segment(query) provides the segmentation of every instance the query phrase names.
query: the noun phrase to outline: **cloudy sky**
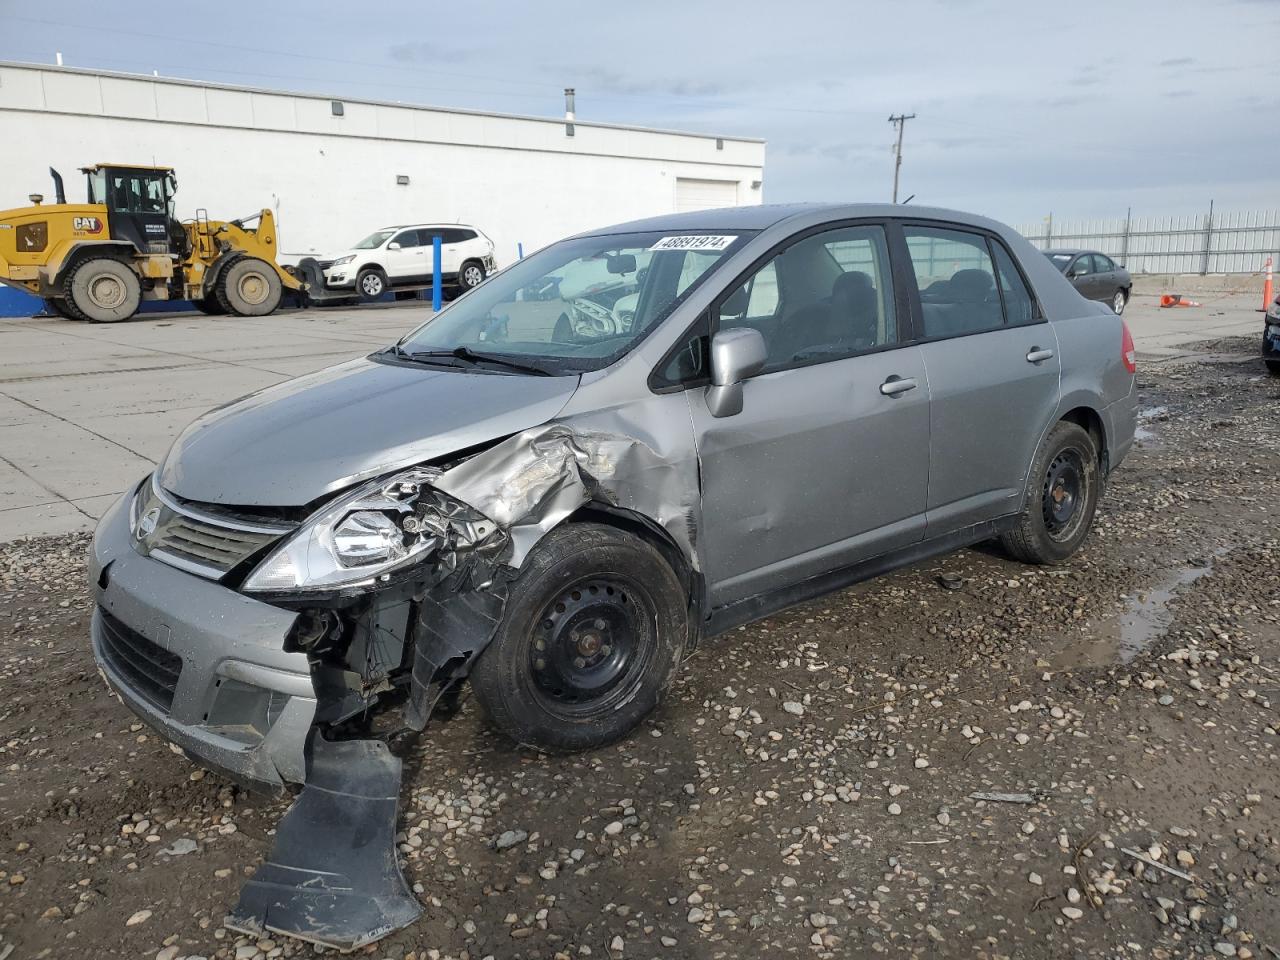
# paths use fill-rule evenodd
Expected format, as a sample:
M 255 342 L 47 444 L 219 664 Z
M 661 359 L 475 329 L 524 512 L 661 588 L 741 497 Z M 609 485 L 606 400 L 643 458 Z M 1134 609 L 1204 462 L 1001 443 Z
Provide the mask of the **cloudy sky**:
M 300 91 L 539 115 L 559 115 L 565 86 L 577 87 L 579 118 L 767 138 L 765 200 L 888 200 L 892 179 L 892 113 L 917 113 L 906 127 L 902 193 L 924 203 L 969 209 L 1021 224 L 1053 212 L 1056 220 L 1083 216 L 1198 213 L 1213 199 L 1221 210 L 1280 206 L 1280 1 L 1224 0 L 1058 4 L 972 1 L 865 3 L 830 0 L 582 2 L 492 0 L 488 4 L 366 1 L 358 3 L 219 2 L 208 21 L 195 19 L 201 4 L 159 6 L 137 0 L 70 0 L 44 5 L 0 0 L 0 59 L 48 62 L 61 50 L 66 64 Z

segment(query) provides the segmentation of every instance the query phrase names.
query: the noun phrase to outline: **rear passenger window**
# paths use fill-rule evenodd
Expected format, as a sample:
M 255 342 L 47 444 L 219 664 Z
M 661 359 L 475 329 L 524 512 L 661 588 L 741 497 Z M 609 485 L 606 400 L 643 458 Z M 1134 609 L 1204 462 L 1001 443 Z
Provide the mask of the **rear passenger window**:
M 1006 321 L 1009 325 L 1020 325 L 1035 322 L 1040 319 L 1035 302 L 1025 284 L 1010 255 L 1000 243 L 993 242 L 991 245 L 995 252 L 1000 288 L 1005 311 Z
M 763 334 L 769 354 L 763 372 L 838 359 L 897 343 L 898 337 L 887 248 L 882 226 L 857 226 L 827 231 L 798 240 L 768 261 L 721 301 L 716 318 L 718 330 L 750 326 Z
M 917 283 L 923 314 L 924 336 L 928 338 L 960 336 L 1000 328 L 1004 321 L 994 268 L 985 236 L 961 231 L 928 227 L 904 226 L 904 233 Z

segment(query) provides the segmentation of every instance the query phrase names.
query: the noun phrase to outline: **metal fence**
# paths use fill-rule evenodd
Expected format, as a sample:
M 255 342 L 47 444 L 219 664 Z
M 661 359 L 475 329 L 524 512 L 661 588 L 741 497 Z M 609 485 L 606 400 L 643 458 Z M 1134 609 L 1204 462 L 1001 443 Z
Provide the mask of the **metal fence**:
M 1255 273 L 1262 270 L 1267 257 L 1280 257 L 1280 211 L 1215 212 L 1212 203 L 1205 214 L 1180 217 L 1133 217 L 1093 220 L 1057 221 L 1051 214 L 1039 223 L 1021 225 L 1016 229 L 1040 249 L 1080 247 L 1101 251 L 1127 267 L 1131 273 Z

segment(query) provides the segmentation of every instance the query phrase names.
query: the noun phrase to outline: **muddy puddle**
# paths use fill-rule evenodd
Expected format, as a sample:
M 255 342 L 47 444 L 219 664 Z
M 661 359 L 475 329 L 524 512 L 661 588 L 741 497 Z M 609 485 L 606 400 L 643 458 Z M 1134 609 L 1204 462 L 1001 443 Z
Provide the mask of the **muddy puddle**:
M 1137 442 L 1150 444 L 1159 440 L 1155 424 L 1169 419 L 1169 412 L 1167 406 L 1160 405 L 1139 409 L 1134 437 Z
M 1214 561 L 1228 552 L 1228 548 L 1220 548 L 1207 558 L 1190 561 L 1166 573 L 1153 585 L 1126 597 L 1123 608 L 1116 614 L 1086 625 L 1078 635 L 1063 638 L 1044 652 L 1053 670 L 1060 670 L 1093 667 L 1103 667 L 1131 662 L 1167 631 L 1174 614 L 1168 604 L 1178 594 L 1212 571 Z

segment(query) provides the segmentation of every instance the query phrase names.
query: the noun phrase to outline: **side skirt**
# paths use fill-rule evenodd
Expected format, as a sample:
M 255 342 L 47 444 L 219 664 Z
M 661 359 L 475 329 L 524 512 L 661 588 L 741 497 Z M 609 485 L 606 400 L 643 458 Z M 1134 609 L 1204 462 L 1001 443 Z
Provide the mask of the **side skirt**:
M 765 593 L 746 598 L 712 610 L 704 625 L 703 637 L 711 637 L 762 618 L 786 608 L 875 577 L 902 567 L 998 536 L 1012 529 L 1016 524 L 1017 514 L 973 525 L 929 539 Z

